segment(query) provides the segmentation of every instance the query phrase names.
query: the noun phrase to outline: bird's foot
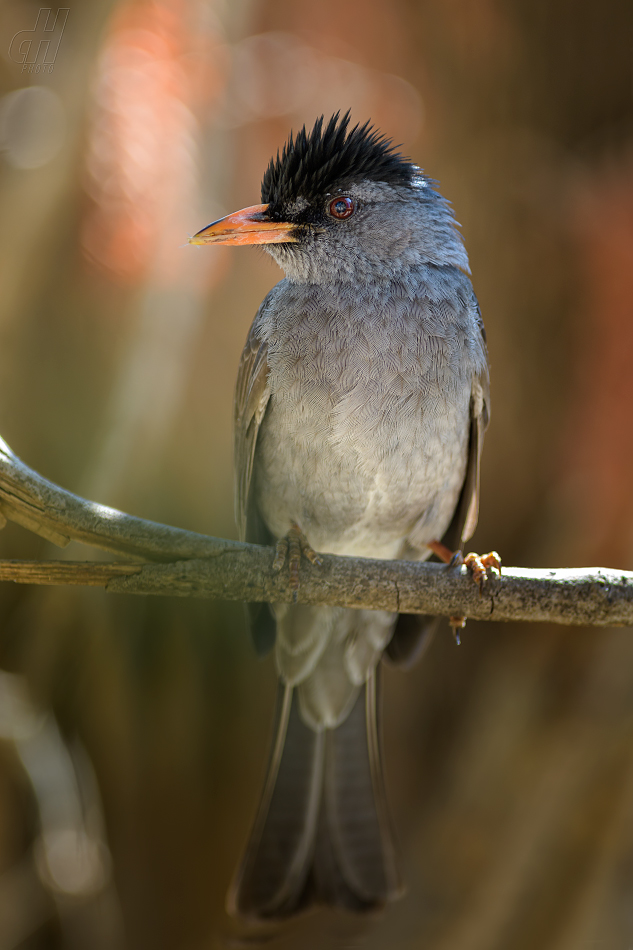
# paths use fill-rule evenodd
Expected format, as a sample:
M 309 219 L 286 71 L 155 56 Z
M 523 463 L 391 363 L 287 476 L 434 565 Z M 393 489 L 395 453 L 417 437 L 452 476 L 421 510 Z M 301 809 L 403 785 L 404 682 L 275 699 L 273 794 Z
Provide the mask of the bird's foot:
M 275 557 L 273 563 L 273 571 L 280 572 L 288 557 L 289 585 L 293 595 L 293 601 L 297 602 L 300 586 L 299 572 L 302 555 L 312 564 L 318 567 L 322 566 L 322 560 L 318 553 L 313 549 L 298 525 L 293 523 L 287 535 L 277 542 Z
M 463 557 L 461 551 L 453 552 L 439 541 L 432 541 L 427 545 L 436 556 L 445 563 L 449 568 L 463 564 L 467 567 L 473 580 L 477 585 L 481 596 L 489 579 L 488 573 L 490 569 L 500 575 L 502 571 L 502 565 L 500 557 L 497 552 L 493 551 L 483 555 L 479 555 L 473 552 Z M 465 627 L 466 617 L 462 615 L 448 617 L 457 644 L 460 645 L 460 631 Z
M 481 596 L 489 579 L 489 571 L 493 571 L 500 575 L 502 571 L 502 565 L 500 557 L 497 552 L 493 551 L 487 554 L 479 555 L 473 552 L 469 553 L 464 559 L 464 563 L 470 572 L 474 582 L 477 584 Z
M 488 580 L 488 573 L 491 569 L 499 575 L 502 571 L 502 564 L 499 554 L 494 551 L 481 555 L 472 552 L 463 557 L 461 551 L 453 552 L 440 541 L 431 541 L 426 545 L 432 552 L 450 568 L 459 565 L 464 564 L 469 570 L 474 581 L 479 587 L 480 594 L 482 593 Z

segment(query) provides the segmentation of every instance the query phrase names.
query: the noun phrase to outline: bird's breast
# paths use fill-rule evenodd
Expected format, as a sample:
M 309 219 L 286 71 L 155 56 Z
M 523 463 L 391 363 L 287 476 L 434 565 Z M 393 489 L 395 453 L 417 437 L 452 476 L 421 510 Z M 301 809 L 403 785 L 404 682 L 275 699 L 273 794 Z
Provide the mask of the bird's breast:
M 416 537 L 429 540 L 441 535 L 450 521 L 464 477 L 468 435 L 471 374 L 460 357 L 461 335 L 449 327 L 433 334 L 415 318 L 398 320 L 384 311 L 354 320 L 347 313 L 324 320 L 309 314 L 268 339 L 270 400 L 258 440 L 255 467 L 256 492 L 260 509 L 273 534 L 281 537 L 296 520 L 315 549 L 332 553 L 395 558 L 416 524 Z

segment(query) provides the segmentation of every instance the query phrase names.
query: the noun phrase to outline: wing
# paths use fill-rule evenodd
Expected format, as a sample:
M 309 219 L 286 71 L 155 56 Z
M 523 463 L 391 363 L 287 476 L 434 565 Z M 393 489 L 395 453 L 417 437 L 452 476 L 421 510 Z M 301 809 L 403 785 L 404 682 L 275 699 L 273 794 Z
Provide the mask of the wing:
M 473 388 L 471 398 L 471 414 L 468 456 L 465 479 L 453 519 L 442 540 L 444 544 L 452 550 L 456 550 L 472 537 L 477 524 L 479 507 L 480 479 L 480 463 L 484 434 L 489 421 L 489 386 L 487 372 L 484 377 L 478 375 L 473 381 Z
M 235 493 L 235 513 L 240 539 L 266 545 L 270 544 L 273 539 L 257 510 L 251 491 L 254 459 L 259 430 L 271 395 L 268 379 L 267 344 L 262 340 L 259 328 L 259 317 L 267 301 L 264 301 L 249 333 L 242 355 L 238 372 L 235 397 L 234 437 Z M 267 604 L 257 603 L 246 605 L 251 634 L 258 654 L 266 655 L 274 645 L 276 634 L 275 620 Z
M 235 397 L 234 436 L 235 495 L 236 518 L 240 539 L 245 540 L 250 532 L 248 522 L 252 506 L 249 499 L 253 470 L 253 466 L 258 433 L 270 396 L 268 381 L 267 345 L 261 339 L 257 317 L 250 331 L 243 351 L 238 372 Z
M 447 547 L 456 550 L 473 535 L 477 524 L 479 508 L 480 476 L 480 463 L 485 431 L 489 423 L 490 415 L 490 388 L 488 358 L 485 331 L 478 303 L 476 314 L 483 352 L 485 356 L 485 368 L 474 376 L 471 390 L 470 411 L 470 433 L 467 465 L 464 483 L 455 514 L 443 540 Z

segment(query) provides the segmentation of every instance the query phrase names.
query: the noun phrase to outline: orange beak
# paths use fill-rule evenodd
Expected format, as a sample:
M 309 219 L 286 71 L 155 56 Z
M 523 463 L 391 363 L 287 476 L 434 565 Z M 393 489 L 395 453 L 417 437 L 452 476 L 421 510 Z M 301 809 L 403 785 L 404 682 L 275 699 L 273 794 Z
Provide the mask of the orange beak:
M 263 204 L 246 208 L 216 221 L 201 230 L 189 239 L 188 243 L 196 245 L 215 244 L 226 244 L 234 245 L 297 242 L 298 238 L 294 236 L 296 229 L 296 225 L 286 222 L 269 221 L 267 217 L 268 204 Z

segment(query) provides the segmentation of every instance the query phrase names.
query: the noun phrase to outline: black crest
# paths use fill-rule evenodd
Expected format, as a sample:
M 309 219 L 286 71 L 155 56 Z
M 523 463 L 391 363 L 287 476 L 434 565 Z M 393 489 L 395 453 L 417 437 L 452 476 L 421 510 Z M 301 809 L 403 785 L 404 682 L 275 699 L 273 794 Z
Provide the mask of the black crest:
M 262 182 L 261 194 L 262 202 L 277 205 L 303 197 L 310 201 L 348 183 L 366 180 L 403 185 L 410 184 L 417 169 L 398 152 L 392 142 L 379 132 L 368 122 L 361 126 L 357 125 L 349 131 L 350 115 L 349 110 L 339 121 L 340 113 L 336 113 L 323 129 L 324 117 L 319 118 L 309 134 L 304 126 L 293 140 L 292 132 L 280 155 L 271 160 Z

